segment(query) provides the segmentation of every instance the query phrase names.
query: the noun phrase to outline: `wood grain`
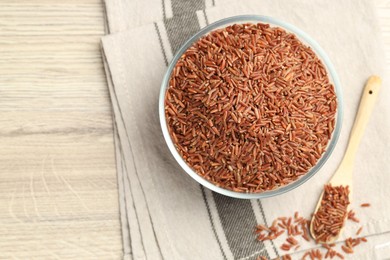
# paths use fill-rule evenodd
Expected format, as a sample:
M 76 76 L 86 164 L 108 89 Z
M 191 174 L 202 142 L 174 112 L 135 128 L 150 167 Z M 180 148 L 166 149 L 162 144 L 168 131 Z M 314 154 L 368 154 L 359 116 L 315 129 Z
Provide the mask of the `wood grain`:
M 0 259 L 56 259 L 61 258 L 96 259 L 120 259 L 122 250 L 118 205 L 111 111 L 100 52 L 100 38 L 104 33 L 103 8 L 100 0 L 61 1 L 35 0 L 21 3 L 14 1 L 0 2 L 0 235 Z
M 64 259 L 68 258 L 89 259 L 120 259 L 122 249 L 120 231 L 111 112 L 106 83 L 100 53 L 100 38 L 104 33 L 103 6 L 101 0 L 2 0 L 0 6 L 0 259 Z M 387 74 L 390 74 L 390 0 L 376 0 L 387 56 Z

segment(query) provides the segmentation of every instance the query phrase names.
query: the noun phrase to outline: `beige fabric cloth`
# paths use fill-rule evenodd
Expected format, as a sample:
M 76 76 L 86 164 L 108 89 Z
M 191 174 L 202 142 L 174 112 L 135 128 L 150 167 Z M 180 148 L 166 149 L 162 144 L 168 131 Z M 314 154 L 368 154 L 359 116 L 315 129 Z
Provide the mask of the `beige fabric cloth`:
M 146 259 L 255 259 L 259 254 L 272 258 L 285 253 L 278 248 L 284 242 L 283 237 L 272 242 L 255 242 L 252 232 L 255 223 L 270 223 L 275 217 L 292 215 L 296 211 L 309 218 L 324 184 L 336 169 L 346 148 L 349 134 L 365 80 L 372 74 L 382 74 L 384 63 L 379 32 L 372 3 L 367 0 L 354 1 L 350 0 L 329 2 L 317 1 L 260 1 L 252 0 L 238 3 L 227 0 L 220 0 L 215 3 L 206 1 L 183 1 L 184 12 L 179 12 L 178 2 L 173 0 L 145 7 L 143 1 L 106 1 L 108 21 L 110 32 L 121 32 L 106 36 L 102 40 L 107 76 L 114 111 L 117 133 L 116 137 L 118 181 L 121 205 L 124 250 L 125 258 Z M 295 190 L 280 196 L 262 200 L 247 201 L 232 199 L 211 192 L 201 187 L 181 170 L 170 154 L 164 142 L 159 125 L 157 106 L 159 89 L 167 64 L 181 43 L 198 29 L 209 23 L 229 16 L 254 13 L 276 17 L 299 27 L 316 39 L 329 55 L 335 66 L 341 80 L 344 96 L 344 116 L 342 132 L 334 153 L 317 175 Z M 341 240 L 354 235 L 359 226 L 363 226 L 362 236 L 372 236 L 369 242 L 351 259 L 386 259 L 389 247 L 390 235 L 385 233 L 390 231 L 390 203 L 387 185 L 390 181 L 390 171 L 387 167 L 389 159 L 390 137 L 387 133 L 390 129 L 390 106 L 386 99 L 390 98 L 389 89 L 385 83 L 359 149 L 354 170 L 354 190 L 352 206 L 361 220 L 359 224 L 348 223 Z M 317 245 L 304 243 L 294 257 Z M 371 202 L 372 208 L 364 209 L 358 206 L 364 202 Z M 152 15 L 144 17 L 146 10 Z M 205 9 L 194 14 L 195 9 Z

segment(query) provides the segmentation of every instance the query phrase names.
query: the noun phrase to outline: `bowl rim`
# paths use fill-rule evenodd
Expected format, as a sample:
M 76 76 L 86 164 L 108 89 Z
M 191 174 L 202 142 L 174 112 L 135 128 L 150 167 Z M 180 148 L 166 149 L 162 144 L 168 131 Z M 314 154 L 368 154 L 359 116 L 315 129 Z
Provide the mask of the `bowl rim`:
M 222 19 L 208 25 L 203 28 L 186 41 L 180 48 L 171 61 L 165 74 L 162 82 L 159 97 L 159 113 L 160 123 L 164 138 L 170 151 L 177 162 L 186 173 L 203 186 L 213 191 L 226 196 L 242 199 L 258 199 L 276 196 L 292 190 L 300 186 L 316 174 L 322 167 L 329 158 L 335 147 L 340 135 L 343 116 L 343 99 L 341 85 L 340 81 L 333 64 L 328 56 L 321 46 L 312 38 L 306 33 L 297 27 L 291 24 L 272 17 L 260 15 L 239 15 Z M 210 182 L 199 175 L 185 162 L 175 147 L 169 133 L 165 115 L 165 96 L 171 73 L 182 54 L 197 40 L 206 34 L 216 29 L 224 27 L 236 23 L 244 23 L 246 22 L 259 23 L 257 22 L 267 23 L 272 26 L 276 26 L 295 34 L 303 43 L 311 47 L 324 63 L 335 89 L 337 103 L 337 107 L 335 121 L 335 128 L 325 151 L 317 163 L 304 175 L 293 182 L 273 190 L 257 193 L 246 193 L 229 190 L 218 186 Z

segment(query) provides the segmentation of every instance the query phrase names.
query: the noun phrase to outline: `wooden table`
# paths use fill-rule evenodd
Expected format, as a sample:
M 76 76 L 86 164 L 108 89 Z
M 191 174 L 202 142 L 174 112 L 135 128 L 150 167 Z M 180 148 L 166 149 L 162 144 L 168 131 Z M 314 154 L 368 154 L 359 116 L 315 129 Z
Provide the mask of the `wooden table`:
M 122 249 L 119 218 L 111 110 L 100 52 L 100 37 L 104 34 L 103 7 L 101 0 L 18 0 L 2 0 L 0 4 L 0 259 L 46 259 L 69 258 L 92 259 L 120 259 Z M 387 64 L 390 69 L 390 0 L 376 0 L 387 52 Z

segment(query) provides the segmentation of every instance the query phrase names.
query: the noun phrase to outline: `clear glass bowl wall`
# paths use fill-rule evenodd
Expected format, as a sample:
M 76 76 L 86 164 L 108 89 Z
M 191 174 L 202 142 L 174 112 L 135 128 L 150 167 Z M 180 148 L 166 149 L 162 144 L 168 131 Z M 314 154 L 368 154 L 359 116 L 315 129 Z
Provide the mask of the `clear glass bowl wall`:
M 341 87 L 339 79 L 333 65 L 328 56 L 318 43 L 302 30 L 293 25 L 271 17 L 256 15 L 241 15 L 222 19 L 207 26 L 194 35 L 181 47 L 172 60 L 164 77 L 162 82 L 159 99 L 159 112 L 160 122 L 163 134 L 170 151 L 183 170 L 199 183 L 205 187 L 218 193 L 231 197 L 245 199 L 265 198 L 279 195 L 294 189 L 303 184 L 318 172 L 328 159 L 333 151 L 338 139 L 340 132 L 343 113 L 343 103 Z M 170 75 L 180 57 L 196 41 L 203 36 L 214 30 L 226 27 L 233 24 L 252 23 L 259 23 L 259 22 L 282 28 L 288 32 L 295 34 L 305 45 L 310 46 L 323 62 L 327 70 L 329 77 L 335 88 L 337 100 L 337 108 L 335 128 L 332 135 L 325 152 L 314 167 L 313 167 L 304 175 L 288 185 L 282 186 L 276 189 L 259 193 L 243 193 L 233 191 L 219 187 L 203 178 L 194 171 L 183 159 L 175 147 L 169 133 L 165 115 L 165 96 L 168 86 Z

